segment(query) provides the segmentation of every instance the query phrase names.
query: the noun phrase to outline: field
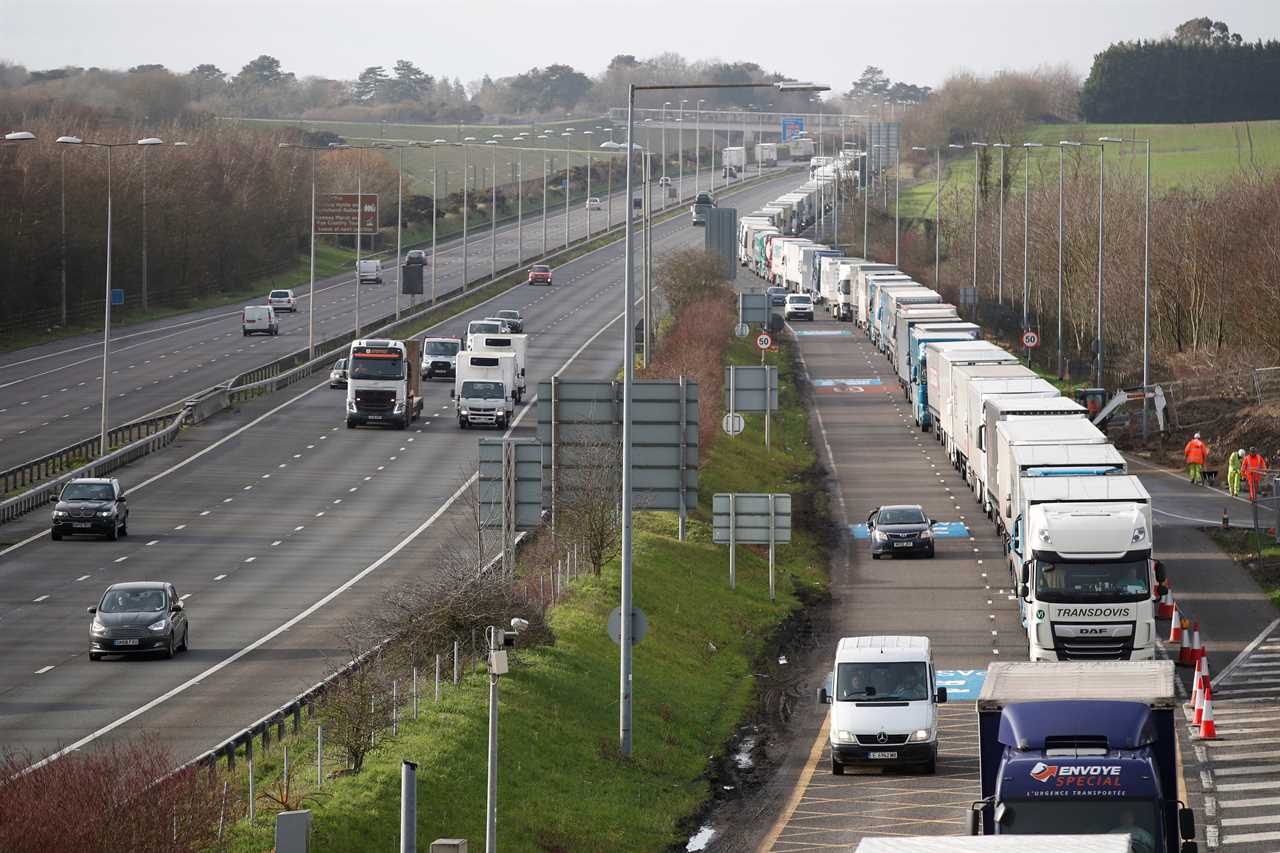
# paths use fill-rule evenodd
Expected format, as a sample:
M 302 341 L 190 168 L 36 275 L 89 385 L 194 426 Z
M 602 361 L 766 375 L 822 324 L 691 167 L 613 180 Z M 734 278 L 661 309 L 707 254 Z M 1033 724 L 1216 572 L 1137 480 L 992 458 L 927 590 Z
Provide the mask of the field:
M 1104 136 L 1151 139 L 1151 175 L 1153 192 L 1158 193 L 1176 188 L 1209 188 L 1233 178 L 1273 172 L 1280 167 L 1280 121 L 1243 123 L 1164 125 L 1035 125 L 1026 139 L 1047 146 L 1033 153 L 1031 184 L 1057 181 L 1057 153 L 1049 148 L 1061 140 L 1093 142 Z M 935 190 L 932 158 L 917 171 L 904 162 L 900 212 L 903 217 L 932 216 Z M 943 193 L 971 198 L 974 175 L 974 155 L 971 150 L 943 159 Z M 1109 144 L 1107 160 L 1107 177 L 1127 173 L 1141 177 L 1144 169 L 1145 145 Z M 1007 150 L 1011 194 L 1020 196 L 1023 177 L 1021 151 Z M 1077 153 L 1067 150 L 1067 157 L 1097 158 L 1096 148 Z M 1096 167 L 1084 165 L 1096 175 Z M 892 185 L 889 200 L 892 211 Z

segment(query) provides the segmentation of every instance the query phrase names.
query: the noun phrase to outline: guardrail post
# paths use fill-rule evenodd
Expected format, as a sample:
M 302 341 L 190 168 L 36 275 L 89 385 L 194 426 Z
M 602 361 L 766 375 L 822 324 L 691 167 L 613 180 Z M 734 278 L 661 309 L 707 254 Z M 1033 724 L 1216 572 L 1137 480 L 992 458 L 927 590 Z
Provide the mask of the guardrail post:
M 235 755 L 236 751 L 236 745 L 234 741 L 231 741 L 226 748 L 227 770 L 232 773 L 235 769 L 236 763 L 236 759 Z
M 316 761 L 317 783 L 318 787 L 322 786 L 324 781 L 323 766 L 324 747 L 323 746 L 323 726 L 317 726 L 316 741 Z
M 434 700 L 437 704 L 440 700 L 440 672 L 441 656 L 437 653 L 435 660 L 434 691 Z
M 262 740 L 262 747 L 264 754 L 270 751 L 270 720 L 262 726 L 261 734 Z
M 453 684 L 457 684 L 459 680 L 459 643 L 457 639 L 455 639 L 453 645 Z
M 285 718 L 282 714 L 277 720 L 277 741 L 283 742 L 285 735 Z
M 302 723 L 301 719 L 302 711 L 302 706 L 300 702 L 294 706 L 293 713 L 293 733 L 296 734 L 300 733 Z

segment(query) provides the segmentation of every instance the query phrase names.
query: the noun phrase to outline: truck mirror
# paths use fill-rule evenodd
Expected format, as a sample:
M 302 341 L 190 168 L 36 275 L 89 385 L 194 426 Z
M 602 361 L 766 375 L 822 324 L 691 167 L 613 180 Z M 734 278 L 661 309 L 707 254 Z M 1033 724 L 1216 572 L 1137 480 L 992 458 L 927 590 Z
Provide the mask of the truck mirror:
M 967 815 L 967 830 L 969 835 L 976 836 L 980 834 L 980 820 L 982 803 L 975 803 Z
M 939 704 L 946 704 L 948 697 L 947 689 L 944 687 L 939 687 L 936 691 L 935 701 Z
M 1021 565 L 1019 572 L 1019 582 L 1024 585 L 1029 584 L 1029 564 L 1025 562 Z
M 1186 840 L 1195 838 L 1195 824 L 1194 813 L 1191 808 L 1181 807 L 1178 811 L 1179 833 L 1182 839 Z
M 1019 593 L 1020 597 L 1024 600 L 1029 600 L 1030 596 L 1029 584 L 1025 583 L 1022 583 L 1019 588 Z
M 1013 817 L 1013 811 L 1004 803 L 997 803 L 994 810 L 994 820 L 999 825 L 1003 825 Z
M 1159 560 L 1155 560 L 1153 566 L 1157 582 L 1163 585 L 1167 578 L 1163 562 Z
M 817 689 L 817 700 L 818 704 L 831 704 L 832 698 L 825 686 Z
M 456 390 L 451 388 L 450 391 L 450 398 L 453 399 L 456 397 Z
M 1159 600 L 1169 593 L 1169 587 L 1163 583 L 1157 584 L 1156 593 L 1153 597 L 1153 600 Z

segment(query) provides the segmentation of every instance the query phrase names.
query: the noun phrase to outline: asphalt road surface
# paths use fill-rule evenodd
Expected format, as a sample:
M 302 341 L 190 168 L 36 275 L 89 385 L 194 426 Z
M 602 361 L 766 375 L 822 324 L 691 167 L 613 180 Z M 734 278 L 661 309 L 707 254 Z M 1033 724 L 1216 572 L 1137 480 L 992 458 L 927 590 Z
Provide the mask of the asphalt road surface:
M 465 512 L 450 499 L 475 470 L 477 432 L 458 430 L 446 381 L 424 383 L 425 416 L 405 432 L 343 428 L 342 395 L 321 379 L 246 403 L 242 409 L 184 432 L 175 446 L 118 472 L 131 497 L 130 537 L 114 542 L 93 540 L 49 541 L 43 512 L 1 527 L 0 640 L 8 651 L 0 663 L 0 747 L 37 751 L 87 747 L 101 737 L 153 731 L 184 761 L 218 743 L 323 677 L 346 653 L 337 640 L 346 621 L 377 605 L 388 585 L 423 576 L 448 546 Z M 436 327 L 432 334 L 460 334 L 468 321 L 501 307 L 520 307 L 531 339 L 528 372 L 530 386 L 563 368 L 609 378 L 622 363 L 620 242 L 560 266 L 554 288 L 521 286 Z M 87 661 L 88 607 L 110 583 L 136 579 L 169 579 L 185 599 L 191 624 L 191 650 L 172 659 Z M 655 231 L 655 255 L 703 241 L 703 232 L 680 217 Z M 767 182 L 723 203 L 751 210 L 802 181 L 793 174 Z
M 239 306 L 227 306 L 184 314 L 119 329 L 112 337 L 109 420 L 113 426 L 137 419 L 282 356 L 306 349 L 310 296 L 305 285 L 296 289 L 298 313 L 281 313 L 279 336 L 242 336 Z M 75 337 L 0 355 L 0 469 L 6 469 L 96 435 L 100 424 L 102 344 L 100 335 Z M 318 342 L 355 327 L 356 288 L 352 274 L 345 273 L 317 281 L 313 338 Z M 497 228 L 497 269 L 514 264 L 522 240 L 522 257 L 529 261 L 541 254 L 542 239 L 541 207 L 527 200 L 523 233 L 514 223 Z M 396 303 L 394 259 L 384 257 L 384 284 L 360 287 L 360 316 L 362 324 L 395 312 Z M 620 190 L 606 201 L 613 209 L 588 212 L 580 202 L 569 209 L 572 239 L 586 235 L 588 214 L 593 234 L 605 230 L 608 215 L 616 225 L 625 215 L 625 192 Z M 461 238 L 438 244 L 437 290 L 444 294 L 462 281 Z M 491 241 L 488 231 L 468 236 L 467 275 L 472 283 L 490 279 Z M 565 243 L 563 206 L 548 210 L 547 237 L 550 251 Z M 431 293 L 431 267 L 426 267 L 424 288 Z M 686 175 L 686 196 L 693 197 L 693 180 Z M 401 296 L 402 308 L 410 307 L 411 297 Z M 709 170 L 704 170 L 703 182 L 709 181 Z

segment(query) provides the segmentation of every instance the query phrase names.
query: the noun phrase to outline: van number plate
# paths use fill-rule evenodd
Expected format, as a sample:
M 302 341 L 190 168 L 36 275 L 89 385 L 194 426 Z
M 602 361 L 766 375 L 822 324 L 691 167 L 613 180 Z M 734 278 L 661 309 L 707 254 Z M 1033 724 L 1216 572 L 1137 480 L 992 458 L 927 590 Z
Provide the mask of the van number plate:
M 874 751 L 868 753 L 868 758 L 873 760 L 878 759 L 898 759 L 898 751 Z

